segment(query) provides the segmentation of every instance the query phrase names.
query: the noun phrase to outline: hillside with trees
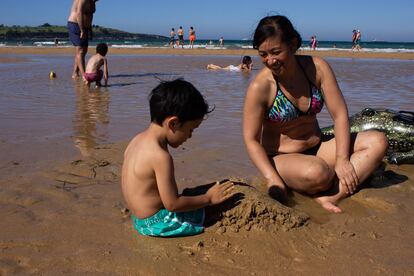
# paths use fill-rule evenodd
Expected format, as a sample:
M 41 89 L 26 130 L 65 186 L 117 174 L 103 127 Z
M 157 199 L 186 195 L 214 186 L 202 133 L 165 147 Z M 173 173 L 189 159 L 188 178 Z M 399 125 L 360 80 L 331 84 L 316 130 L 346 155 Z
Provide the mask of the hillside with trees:
M 68 32 L 66 26 L 51 25 L 46 23 L 38 27 L 26 26 L 19 26 L 15 25 L 11 26 L 6 26 L 0 23 L 0 40 L 22 40 L 26 41 L 45 40 L 52 40 L 56 38 L 60 40 L 68 40 Z M 93 25 L 93 40 L 122 40 L 131 39 L 135 40 L 139 39 L 152 40 L 164 40 L 168 37 L 150 34 L 132 33 L 127 32 L 111 28 L 101 27 L 103 26 Z

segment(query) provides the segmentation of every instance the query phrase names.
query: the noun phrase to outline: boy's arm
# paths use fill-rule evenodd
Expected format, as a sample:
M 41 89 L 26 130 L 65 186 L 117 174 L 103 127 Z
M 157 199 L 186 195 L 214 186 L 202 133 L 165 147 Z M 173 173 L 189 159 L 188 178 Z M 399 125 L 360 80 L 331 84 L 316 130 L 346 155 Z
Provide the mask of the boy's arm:
M 108 67 L 107 60 L 108 59 L 104 58 L 104 78 L 105 84 L 103 85 L 107 86 L 108 82 Z
M 197 196 L 184 196 L 180 195 L 179 196 L 174 174 L 174 167 L 172 158 L 168 153 L 164 153 L 158 160 L 154 160 L 154 167 L 159 194 L 165 208 L 170 211 L 178 212 L 194 210 L 213 204 L 220 203 L 233 195 L 232 191 L 233 185 L 231 184 L 217 184 L 214 186 L 205 194 Z

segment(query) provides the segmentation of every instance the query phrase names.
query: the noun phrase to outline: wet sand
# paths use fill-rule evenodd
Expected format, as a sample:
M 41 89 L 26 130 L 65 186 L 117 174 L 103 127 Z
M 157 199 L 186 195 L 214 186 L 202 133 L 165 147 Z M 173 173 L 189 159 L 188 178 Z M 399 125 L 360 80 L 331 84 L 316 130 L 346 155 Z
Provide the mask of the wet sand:
M 90 157 L 70 160 L 66 163 L 30 174 L 16 176 L 1 180 L 2 193 L 0 197 L 2 221 L 0 233 L 0 272 L 4 275 L 29 274 L 92 273 L 160 275 L 180 274 L 227 275 L 311 274 L 326 275 L 372 274 L 405 275 L 414 273 L 413 257 L 414 219 L 412 214 L 414 189 L 412 165 L 397 166 L 387 166 L 384 173 L 351 198 L 344 200 L 340 205 L 346 212 L 336 215 L 326 213 L 310 199 L 295 193 L 291 195 L 291 207 L 285 207 L 261 194 L 261 182 L 249 182 L 255 189 L 243 187 L 237 191 L 245 194 L 243 198 L 226 206 L 220 216 L 207 227 L 205 233 L 193 237 L 166 239 L 137 236 L 131 224 L 120 193 L 119 184 L 122 155 L 126 142 L 97 146 Z M 20 164 L 9 164 L 8 171 Z M 177 163 L 183 162 L 184 158 L 176 158 Z M 247 182 L 237 179 L 239 185 Z
M 182 49 L 160 48 L 122 48 L 110 47 L 110 54 L 118 55 L 193 55 L 197 56 L 202 55 L 233 55 L 237 56 L 244 55 L 257 56 L 257 51 L 253 49 Z M 329 51 L 320 51 L 300 50 L 298 54 L 319 56 L 324 57 L 351 58 L 395 59 L 414 60 L 414 53 L 398 53 L 376 52 L 352 51 L 333 50 Z M 52 55 L 61 54 L 72 54 L 74 51 L 72 47 L 35 47 L 22 46 L 18 47 L 0 47 L 0 54 L 54 54 Z M 94 52 L 94 47 L 89 47 L 89 53 Z
M 244 91 L 257 70 L 250 75 L 213 72 L 207 72 L 204 65 L 209 62 L 228 64 L 237 62 L 239 56 L 161 56 L 130 55 L 109 56 L 111 88 L 88 90 L 70 78 L 72 58 L 67 53 L 39 56 L 31 52 L 21 57 L 15 52 L 0 56 L 9 62 L 0 65 L 0 151 L 2 158 L 0 162 L 0 275 L 33 274 L 73 274 L 96 273 L 128 275 L 164 275 L 179 274 L 228 275 L 295 275 L 299 274 L 338 275 L 361 274 L 409 275 L 414 273 L 414 215 L 414 165 L 386 165 L 356 194 L 340 203 L 344 213 L 339 215 L 327 213 L 311 199 L 296 193 L 291 193 L 289 206 L 283 206 L 265 196 L 263 182 L 246 155 L 241 137 L 240 122 Z M 181 190 L 227 178 L 239 183 L 238 191 L 245 195 L 209 211 L 213 218 L 203 234 L 193 237 L 166 239 L 138 236 L 132 226 L 121 193 L 119 183 L 123 152 L 129 139 L 148 124 L 147 94 L 158 81 L 155 77 L 170 79 L 181 75 L 195 84 L 217 108 L 195 133 L 190 141 L 172 152 L 177 172 L 176 177 Z M 411 110 L 414 97 L 411 62 L 402 60 L 358 60 L 335 58 L 330 60 L 352 114 L 367 105 Z M 330 124 L 326 108 L 319 118 L 322 126 Z M 52 81 L 47 78 L 50 69 L 56 70 L 58 77 Z M 255 67 L 260 68 L 255 57 Z

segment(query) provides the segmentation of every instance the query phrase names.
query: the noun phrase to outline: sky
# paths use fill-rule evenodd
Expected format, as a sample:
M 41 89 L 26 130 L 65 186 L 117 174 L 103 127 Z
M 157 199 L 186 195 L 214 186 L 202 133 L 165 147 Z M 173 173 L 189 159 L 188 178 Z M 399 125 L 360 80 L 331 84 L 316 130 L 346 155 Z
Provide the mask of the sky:
M 347 0 L 305 0 L 282 1 L 274 0 L 209 0 L 205 1 L 189 0 L 98 0 L 93 24 L 122 30 L 135 33 L 154 34 L 168 36 L 172 26 L 177 30 L 179 26 L 183 26 L 187 38 L 189 26 L 193 26 L 199 39 L 217 39 L 222 36 L 226 39 L 250 39 L 259 20 L 264 16 L 280 14 L 288 17 L 301 35 L 304 40 L 308 40 L 312 35 L 316 35 L 319 40 L 332 40 L 347 41 L 351 39 L 353 29 L 361 30 L 363 40 L 368 41 L 376 40 L 383 41 L 414 42 L 414 0 L 395 0 L 391 1 L 379 0 Z M 36 26 L 46 23 L 54 25 L 66 25 L 67 19 L 73 0 L 0 0 L 0 24 Z

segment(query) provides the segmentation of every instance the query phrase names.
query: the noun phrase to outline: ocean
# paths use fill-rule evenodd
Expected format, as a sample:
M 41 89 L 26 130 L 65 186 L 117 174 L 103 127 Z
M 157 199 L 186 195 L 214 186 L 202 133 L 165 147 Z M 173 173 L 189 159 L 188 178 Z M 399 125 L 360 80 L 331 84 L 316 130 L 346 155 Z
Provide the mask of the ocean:
M 397 42 L 375 41 L 361 42 L 361 51 L 368 52 L 387 52 L 391 53 L 408 52 L 414 52 L 414 42 Z M 110 47 L 123 48 L 168 48 L 169 44 L 168 40 L 163 41 L 157 40 L 107 40 L 105 41 L 91 41 L 89 45 L 93 46 L 100 42 L 106 42 Z M 196 40 L 193 48 L 202 48 L 214 50 L 217 49 L 252 49 L 252 40 L 225 40 L 224 47 L 220 47 L 218 40 Z M 319 41 L 318 44 L 317 51 L 329 51 L 333 50 L 342 51 L 351 51 L 352 42 L 346 41 Z M 18 45 L 25 46 L 55 47 L 55 42 L 51 40 L 49 41 L 4 41 L 0 42 L 0 47 L 14 46 Z M 58 41 L 58 47 L 70 47 L 71 43 L 68 41 Z M 310 50 L 309 41 L 303 41 L 301 49 L 305 50 Z M 185 41 L 185 48 L 189 47 L 188 41 Z

